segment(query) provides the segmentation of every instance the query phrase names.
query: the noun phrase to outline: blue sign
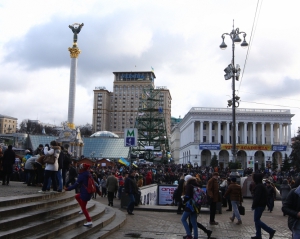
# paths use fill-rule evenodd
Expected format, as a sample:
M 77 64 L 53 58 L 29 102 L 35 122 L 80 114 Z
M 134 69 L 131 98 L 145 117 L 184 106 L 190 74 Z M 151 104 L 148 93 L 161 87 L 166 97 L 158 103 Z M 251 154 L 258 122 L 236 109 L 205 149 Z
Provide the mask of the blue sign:
M 272 145 L 272 151 L 286 151 L 287 146 L 283 145 Z
M 206 149 L 211 150 L 220 150 L 221 146 L 220 144 L 199 144 L 199 149 L 202 150 Z
M 121 78 L 126 79 L 143 79 L 145 78 L 144 74 L 134 73 L 130 74 L 132 73 L 129 73 L 125 74 L 121 74 Z
M 125 138 L 126 140 L 126 146 L 129 147 L 127 146 L 131 147 L 136 145 L 135 142 L 135 137 L 127 137 Z

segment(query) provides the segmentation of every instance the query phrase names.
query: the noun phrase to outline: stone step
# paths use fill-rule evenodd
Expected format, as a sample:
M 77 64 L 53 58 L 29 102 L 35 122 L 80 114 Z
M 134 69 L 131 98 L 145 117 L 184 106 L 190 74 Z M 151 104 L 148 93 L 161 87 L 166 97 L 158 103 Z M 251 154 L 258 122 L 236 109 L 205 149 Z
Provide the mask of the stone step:
M 93 220 L 93 226 L 88 228 L 82 225 L 66 234 L 62 234 L 61 236 L 55 238 L 58 239 L 66 239 L 64 238 L 73 239 L 83 239 L 87 237 L 87 236 L 91 236 L 91 238 L 94 238 L 94 233 L 97 233 L 104 228 L 104 227 L 109 225 L 115 220 L 116 216 L 118 210 L 114 210 L 113 208 L 107 207 L 106 206 L 105 213 L 97 220 Z M 98 203 L 103 206 L 105 205 Z
M 120 229 L 126 222 L 126 215 L 122 212 L 118 210 L 116 210 L 116 215 L 113 221 L 107 225 L 106 225 L 99 231 L 92 234 L 84 238 L 87 239 L 102 239 L 110 235 L 114 232 Z
M 46 231 L 55 226 L 59 224 L 59 225 L 66 221 L 71 220 L 74 218 L 78 218 L 78 213 L 80 209 L 78 206 L 76 208 L 66 211 L 62 214 L 60 212 L 46 216 L 45 217 L 37 215 L 35 219 L 35 221 L 32 221 L 23 225 L 24 226 L 14 227 L 13 229 L 7 230 L 0 230 L 0 238 L 10 239 L 11 238 L 16 239 L 21 238 L 25 238 L 26 236 L 30 236 L 27 238 L 37 238 L 34 235 L 41 232 L 45 230 Z M 93 210 L 91 209 L 95 208 L 95 203 L 92 201 L 87 204 L 88 211 L 89 210 Z M 79 217 L 82 218 L 82 223 L 84 219 L 85 218 Z M 50 207 L 49 210 L 51 210 Z
M 37 194 L 25 195 L 16 196 L 8 197 L 0 197 L 0 208 L 3 207 L 14 205 L 31 202 L 36 202 L 42 200 L 46 200 L 52 198 L 60 197 L 61 195 L 62 194 L 67 192 L 57 193 L 52 193 L 52 192 L 44 194 L 38 193 L 38 188 L 37 190 Z
M 60 195 L 52 198 L 46 199 L 42 199 L 38 201 L 23 202 L 19 204 L 9 205 L 11 206 L 0 207 L 0 222 L 1 224 L 1 219 L 6 218 L 4 217 L 18 215 L 22 213 L 27 213 L 31 211 L 49 206 L 49 207 L 54 205 L 69 202 L 74 200 L 74 194 L 67 193 L 63 193 Z
M 70 201 L 59 204 L 53 205 L 39 205 L 42 207 L 37 207 L 32 209 L 32 210 L 26 212 L 22 211 L 22 213 L 16 215 L 14 214 L 11 216 L 1 217 L 0 222 L 0 230 L 8 230 L 16 227 L 20 227 L 25 225 L 38 219 L 43 219 L 51 216 L 52 215 L 64 212 L 71 209 L 78 208 L 78 203 L 74 200 Z M 25 203 L 22 207 L 26 207 Z M 38 202 L 41 203 L 43 202 Z
M 56 238 L 54 239 L 63 238 L 84 238 L 83 235 L 88 235 L 93 232 L 98 230 L 100 224 L 108 223 L 114 218 L 115 214 L 111 212 L 107 217 L 105 211 L 105 207 L 103 204 L 93 201 L 95 207 L 89 214 L 92 219 L 93 223 L 93 227 L 84 227 L 83 225 L 86 221 L 84 214 L 80 214 L 76 217 L 69 220 L 62 220 L 60 224 L 48 227 L 47 229 L 34 234 L 35 239 L 47 239 Z M 31 239 L 33 238 L 30 234 L 30 236 L 21 238 L 27 239 Z

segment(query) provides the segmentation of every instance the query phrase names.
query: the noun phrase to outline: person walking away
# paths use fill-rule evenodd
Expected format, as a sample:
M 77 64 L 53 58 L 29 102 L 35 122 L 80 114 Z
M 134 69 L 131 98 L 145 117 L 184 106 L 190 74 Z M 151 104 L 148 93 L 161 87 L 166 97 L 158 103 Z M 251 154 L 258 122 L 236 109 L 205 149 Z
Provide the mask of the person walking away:
M 122 175 L 120 174 L 119 173 L 118 180 L 118 185 L 119 183 L 118 192 L 118 199 L 121 200 L 121 197 L 124 186 L 124 179 Z
M 117 191 L 118 187 L 118 181 L 116 177 L 114 176 L 113 172 L 111 172 L 106 181 L 107 194 L 108 200 L 108 206 L 113 206 L 114 193 Z
M 288 215 L 288 226 L 291 231 L 292 231 L 293 239 L 300 239 L 300 186 L 297 187 L 292 189 L 291 189 L 287 196 L 285 202 L 284 200 L 282 210 L 285 215 Z
M 147 173 L 146 178 L 146 185 L 150 185 L 152 182 L 152 172 L 150 169 Z
M 68 181 L 65 183 L 65 187 L 69 187 L 70 182 L 72 185 L 76 182 L 76 178 L 78 175 L 77 171 L 72 161 L 71 162 L 69 168 Z
M 198 227 L 204 231 L 207 235 L 209 239 L 212 233 L 212 231 L 206 229 L 202 224 L 198 223 L 197 222 L 197 213 L 192 205 L 195 203 L 193 199 L 193 191 L 194 187 L 202 187 L 197 182 L 196 178 L 191 176 L 192 175 L 186 175 L 185 178 L 186 182 L 183 203 L 185 206 L 184 211 L 181 218 L 181 221 L 185 229 L 187 235 L 183 238 L 188 239 L 198 239 Z M 192 237 L 192 231 L 187 222 L 188 217 L 192 225 L 194 237 Z
M 106 180 L 106 176 L 103 176 L 102 180 L 100 182 L 101 189 L 102 195 L 101 197 L 106 197 L 107 195 Z
M 70 145 L 66 144 L 65 143 L 63 152 L 64 156 L 63 161 L 62 173 L 63 185 L 67 184 L 66 183 L 66 174 L 69 170 L 70 165 L 72 162 L 71 158 L 71 154 L 68 151 L 69 146 Z
M 62 192 L 63 186 L 63 179 L 62 174 L 64 158 L 64 148 L 65 147 L 61 146 L 60 145 L 61 149 L 58 159 L 58 170 L 56 176 L 57 174 L 58 186 L 58 192 Z
M 51 155 L 54 154 L 56 159 L 54 163 L 55 164 L 50 164 L 46 163 L 44 174 L 44 180 L 42 190 L 38 191 L 40 193 L 46 193 L 47 188 L 48 184 L 49 178 L 51 178 L 53 186 L 53 191 L 56 192 L 57 192 L 56 174 L 58 170 L 58 160 L 57 160 L 59 156 L 61 147 L 57 146 L 57 141 L 51 141 L 50 145 L 51 149 L 48 150 L 48 147 L 45 146 L 44 150 L 44 154 L 47 155 L 47 154 Z
M 291 189 L 290 185 L 288 184 L 288 180 L 286 179 L 284 179 L 280 187 L 280 196 L 281 194 L 282 205 L 283 205 L 287 198 L 287 196 L 289 193 Z M 283 211 L 283 216 L 287 215 L 284 212 Z
M 262 229 L 269 233 L 269 239 L 273 238 L 276 231 L 268 226 L 263 222 L 262 223 L 261 218 L 263 211 L 264 211 L 267 204 L 267 195 L 268 193 L 266 187 L 262 184 L 263 174 L 258 173 L 254 173 L 253 175 L 252 173 L 252 178 L 256 185 L 254 189 L 252 208 L 254 212 L 254 219 L 256 231 L 256 236 L 250 238 L 253 239 L 260 239 L 262 238 L 261 233 L 261 229 Z
M 83 224 L 85 225 L 83 226 L 90 227 L 91 227 L 93 223 L 91 218 L 86 208 L 87 202 L 90 201 L 92 194 L 87 191 L 88 184 L 88 180 L 90 175 L 89 170 L 90 165 L 84 163 L 79 165 L 79 173 L 77 181 L 73 185 L 69 187 L 65 187 L 65 191 L 70 191 L 80 186 L 80 193 L 76 194 L 75 198 L 80 206 L 81 208 L 81 212 L 80 210 L 79 214 L 84 214 L 86 218 L 87 222 Z
M 12 145 L 9 145 L 7 149 L 4 152 L 2 162 L 3 171 L 2 180 L 2 185 L 9 185 L 10 178 L 12 173 L 13 173 L 13 166 L 15 162 L 15 157 L 16 157 L 15 153 L 12 148 Z
M 219 189 L 218 178 L 219 174 L 216 172 L 214 172 L 211 179 L 208 181 L 207 186 L 207 194 L 209 198 L 210 206 L 210 225 L 218 225 L 218 222 L 215 222 L 216 206 L 217 202 L 219 202 L 220 201 L 219 196 Z
M 249 190 L 251 193 L 252 198 L 253 198 L 254 192 L 254 190 L 255 186 L 256 186 L 254 181 L 252 181 L 249 186 Z
M 267 193 L 268 191 L 267 200 L 267 207 L 269 212 L 271 213 L 273 211 L 274 205 L 274 200 L 276 197 L 275 189 L 274 188 L 271 184 L 271 182 L 267 180 L 266 183 Z
M 177 214 L 182 214 L 181 209 L 182 211 L 183 206 L 181 196 L 183 195 L 184 181 L 185 183 L 184 176 L 185 175 L 181 175 L 179 182 L 178 181 L 177 194 L 175 200 L 177 202 L 178 202 Z
M 125 194 L 128 195 L 130 200 L 127 207 L 127 211 L 129 215 L 135 215 L 133 214 L 135 202 L 135 196 L 138 192 L 138 189 L 137 184 L 134 177 L 135 177 L 135 170 L 131 170 L 128 176 L 125 175 L 125 179 L 124 188 Z
M 28 175 L 27 178 L 28 178 L 27 182 L 27 186 L 36 186 L 36 165 L 36 159 L 38 159 L 39 155 L 37 155 L 27 159 L 27 160 L 24 167 L 25 168 Z
M 242 194 L 242 190 L 241 186 L 236 183 L 236 178 L 232 178 L 231 181 L 231 182 L 226 192 L 225 191 L 224 197 L 229 196 L 230 198 L 231 203 L 233 211 L 232 217 L 230 217 L 231 222 L 233 222 L 235 218 L 235 216 L 238 220 L 237 225 L 241 225 L 242 223 L 241 217 L 239 213 L 238 206 L 242 204 L 243 200 Z

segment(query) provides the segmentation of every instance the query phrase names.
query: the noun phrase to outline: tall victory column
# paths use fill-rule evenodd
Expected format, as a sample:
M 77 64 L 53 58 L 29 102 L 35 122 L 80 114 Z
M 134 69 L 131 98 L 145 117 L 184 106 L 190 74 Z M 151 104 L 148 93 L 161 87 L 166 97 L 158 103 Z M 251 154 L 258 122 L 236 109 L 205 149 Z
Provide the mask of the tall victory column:
M 77 66 L 77 61 L 78 57 L 81 52 L 79 48 L 77 46 L 77 36 L 81 30 L 81 28 L 85 25 L 83 24 L 75 23 L 71 25 L 69 25 L 69 27 L 72 31 L 74 33 L 73 40 L 73 46 L 68 48 L 69 52 L 70 52 L 71 62 L 70 77 L 69 96 L 68 117 L 68 127 L 71 129 L 75 129 L 74 121 L 75 103 L 76 86 Z
M 77 63 L 77 59 L 81 51 L 77 46 L 77 36 L 81 30 L 84 24 L 75 23 L 68 26 L 74 34 L 73 37 L 73 46 L 68 48 L 70 53 L 71 61 L 70 78 L 69 95 L 68 118 L 67 124 L 64 125 L 64 129 L 60 133 L 58 139 L 57 137 L 57 142 L 61 143 L 65 147 L 72 153 L 75 158 L 79 158 L 83 153 L 83 147 L 84 145 L 81 136 L 79 128 L 75 129 L 74 119 L 75 103 L 76 83 Z

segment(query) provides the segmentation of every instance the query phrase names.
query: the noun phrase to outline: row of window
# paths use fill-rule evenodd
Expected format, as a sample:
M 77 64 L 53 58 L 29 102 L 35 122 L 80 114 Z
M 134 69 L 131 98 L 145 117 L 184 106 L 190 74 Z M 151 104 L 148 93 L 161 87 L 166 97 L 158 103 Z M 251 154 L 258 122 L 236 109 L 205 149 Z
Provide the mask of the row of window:
M 203 126 L 203 130 L 206 130 L 207 129 L 209 125 L 204 123 Z M 212 130 L 216 130 L 214 129 L 218 127 L 216 126 L 215 128 L 215 124 L 212 124 Z M 232 126 L 230 123 L 229 125 L 229 130 L 233 129 L 232 128 Z M 241 126 L 238 126 L 238 131 L 242 130 L 241 129 Z M 263 125 L 264 129 L 265 132 L 266 130 L 266 125 Z M 247 125 L 247 131 L 249 131 L 249 125 Z M 223 126 L 221 123 L 221 130 L 223 130 Z

